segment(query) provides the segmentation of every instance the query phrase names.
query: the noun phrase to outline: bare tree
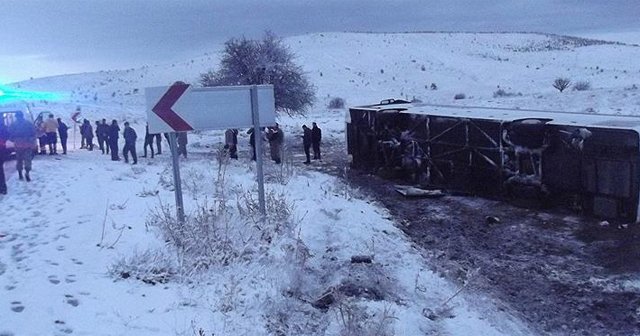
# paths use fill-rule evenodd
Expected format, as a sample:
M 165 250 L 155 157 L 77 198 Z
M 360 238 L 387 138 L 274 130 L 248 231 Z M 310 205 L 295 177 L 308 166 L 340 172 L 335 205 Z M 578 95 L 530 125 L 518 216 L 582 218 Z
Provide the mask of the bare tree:
M 562 92 L 567 88 L 568 88 L 571 83 L 571 81 L 567 78 L 558 78 L 554 80 L 553 87 L 557 89 L 561 92 Z
M 294 53 L 276 36 L 270 32 L 266 32 L 262 40 L 250 40 L 245 38 L 228 40 L 225 44 L 225 48 L 222 54 L 220 67 L 217 71 L 211 70 L 201 75 L 200 82 L 205 87 L 213 86 L 236 85 L 273 84 L 276 109 L 291 114 L 302 113 L 313 104 L 315 97 L 315 89 L 308 80 L 302 68 L 294 62 Z

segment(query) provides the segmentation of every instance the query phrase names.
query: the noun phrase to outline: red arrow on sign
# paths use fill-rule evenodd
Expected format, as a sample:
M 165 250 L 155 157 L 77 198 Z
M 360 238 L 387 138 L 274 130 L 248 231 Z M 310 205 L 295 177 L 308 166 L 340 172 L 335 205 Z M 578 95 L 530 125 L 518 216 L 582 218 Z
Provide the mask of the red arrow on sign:
M 172 110 L 173 106 L 189 87 L 189 84 L 178 82 L 172 85 L 152 109 L 153 112 L 172 128 L 177 132 L 193 130 L 193 127 L 186 122 L 182 117 Z

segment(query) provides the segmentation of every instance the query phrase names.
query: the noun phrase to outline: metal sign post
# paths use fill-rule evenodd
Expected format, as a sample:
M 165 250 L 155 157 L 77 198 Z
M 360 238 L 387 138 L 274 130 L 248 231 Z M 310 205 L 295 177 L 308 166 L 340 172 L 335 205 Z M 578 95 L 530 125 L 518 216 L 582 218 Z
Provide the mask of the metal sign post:
M 180 173 L 179 166 L 179 156 L 177 152 L 177 138 L 175 132 L 171 132 L 169 135 L 169 142 L 173 165 L 173 174 L 175 194 L 176 206 L 177 218 L 180 223 L 184 223 L 185 218 L 184 213 L 184 209 L 182 193 Z
M 258 97 L 257 86 L 253 85 L 251 88 L 251 106 L 253 123 L 254 137 L 254 142 L 256 153 L 257 175 L 259 198 L 259 203 L 260 209 L 263 219 L 266 217 L 266 212 L 264 190 L 263 160 L 262 147 L 262 134 L 259 123 L 259 112 Z
M 175 132 L 181 132 L 195 130 L 210 130 L 219 129 L 253 127 L 255 139 L 260 211 L 264 220 L 266 213 L 264 187 L 262 144 L 262 134 L 259 127 L 275 125 L 275 104 L 274 89 L 272 85 L 232 86 L 222 87 L 194 88 L 184 82 L 177 82 L 168 87 L 152 87 L 145 90 L 149 131 L 151 133 L 161 133 L 170 132 L 170 145 L 173 159 L 174 181 L 176 192 L 176 200 L 177 216 L 180 221 L 184 222 L 184 212 Z

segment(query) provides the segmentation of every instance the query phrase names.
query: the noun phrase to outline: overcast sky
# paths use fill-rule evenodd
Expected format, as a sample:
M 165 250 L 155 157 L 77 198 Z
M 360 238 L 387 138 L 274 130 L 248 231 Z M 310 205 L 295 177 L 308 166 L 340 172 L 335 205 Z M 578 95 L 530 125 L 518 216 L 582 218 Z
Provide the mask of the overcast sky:
M 0 0 L 0 30 L 3 34 L 0 46 L 0 82 L 67 73 L 134 67 L 139 65 L 182 60 L 189 56 L 218 49 L 219 45 L 230 37 L 257 37 L 267 28 L 283 36 L 315 32 L 342 31 L 415 31 L 419 30 L 454 31 L 532 31 L 567 34 L 589 32 L 640 31 L 640 0 L 365 0 L 100 0 Z

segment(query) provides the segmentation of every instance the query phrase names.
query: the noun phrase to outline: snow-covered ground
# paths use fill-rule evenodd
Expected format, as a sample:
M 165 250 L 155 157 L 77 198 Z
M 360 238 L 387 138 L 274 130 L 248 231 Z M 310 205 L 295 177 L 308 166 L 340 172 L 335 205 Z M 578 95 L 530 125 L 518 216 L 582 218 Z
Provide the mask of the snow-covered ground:
M 175 261 L 175 269 L 184 271 L 180 260 L 150 220 L 162 204 L 173 204 L 170 161 L 166 152 L 154 159 L 141 159 L 136 167 L 113 161 L 95 151 L 73 150 L 66 156 L 36 158 L 32 184 L 9 178 L 9 194 L 0 198 L 0 335 L 199 335 L 200 330 L 209 335 L 236 335 L 289 334 L 338 335 L 353 328 L 352 323 L 364 321 L 396 335 L 527 335 L 532 333 L 523 322 L 497 308 L 498 303 L 467 288 L 457 295 L 458 288 L 436 274 L 380 207 L 334 177 L 304 169 L 298 152 L 282 170 L 267 162 L 267 190 L 293 209 L 284 228 L 270 231 L 250 223 L 240 210 L 255 187 L 255 169 L 247 154 L 247 134 L 240 135 L 241 159 L 227 164 L 215 160 L 222 136 L 218 131 L 190 135 L 190 157 L 181 164 L 188 214 L 223 203 L 228 235 L 249 242 L 228 263 L 210 263 L 208 272 L 172 274 L 168 283 L 145 283 L 120 271 L 149 256 Z M 512 107 L 640 115 L 640 47 L 593 43 L 583 40 L 535 34 L 377 34 L 327 33 L 298 36 L 285 39 L 318 89 L 318 102 L 306 117 L 284 117 L 279 120 L 290 137 L 305 123 L 317 121 L 327 139 L 344 139 L 344 111 L 328 111 L 324 106 L 331 97 L 344 97 L 349 105 L 370 104 L 388 98 L 416 98 L 428 103 Z M 69 93 L 70 101 L 35 103 L 34 111 L 48 110 L 67 120 L 78 105 L 89 120 L 105 118 L 131 121 L 141 138 L 144 134 L 144 88 L 181 80 L 195 84 L 199 74 L 216 65 L 217 55 L 204 55 L 182 62 L 131 69 L 44 78 L 14 84 L 22 88 Z M 310 303 L 345 284 L 359 284 L 377 294 L 338 297 L 328 310 L 315 309 Z M 560 76 L 591 83 L 591 90 L 558 92 L 550 84 Z M 373 264 L 351 264 L 353 255 L 375 255 Z M 257 239 L 250 232 L 277 232 L 268 239 Z M 493 96 L 500 87 L 514 96 Z M 453 100 L 458 93 L 464 93 L 467 99 Z

